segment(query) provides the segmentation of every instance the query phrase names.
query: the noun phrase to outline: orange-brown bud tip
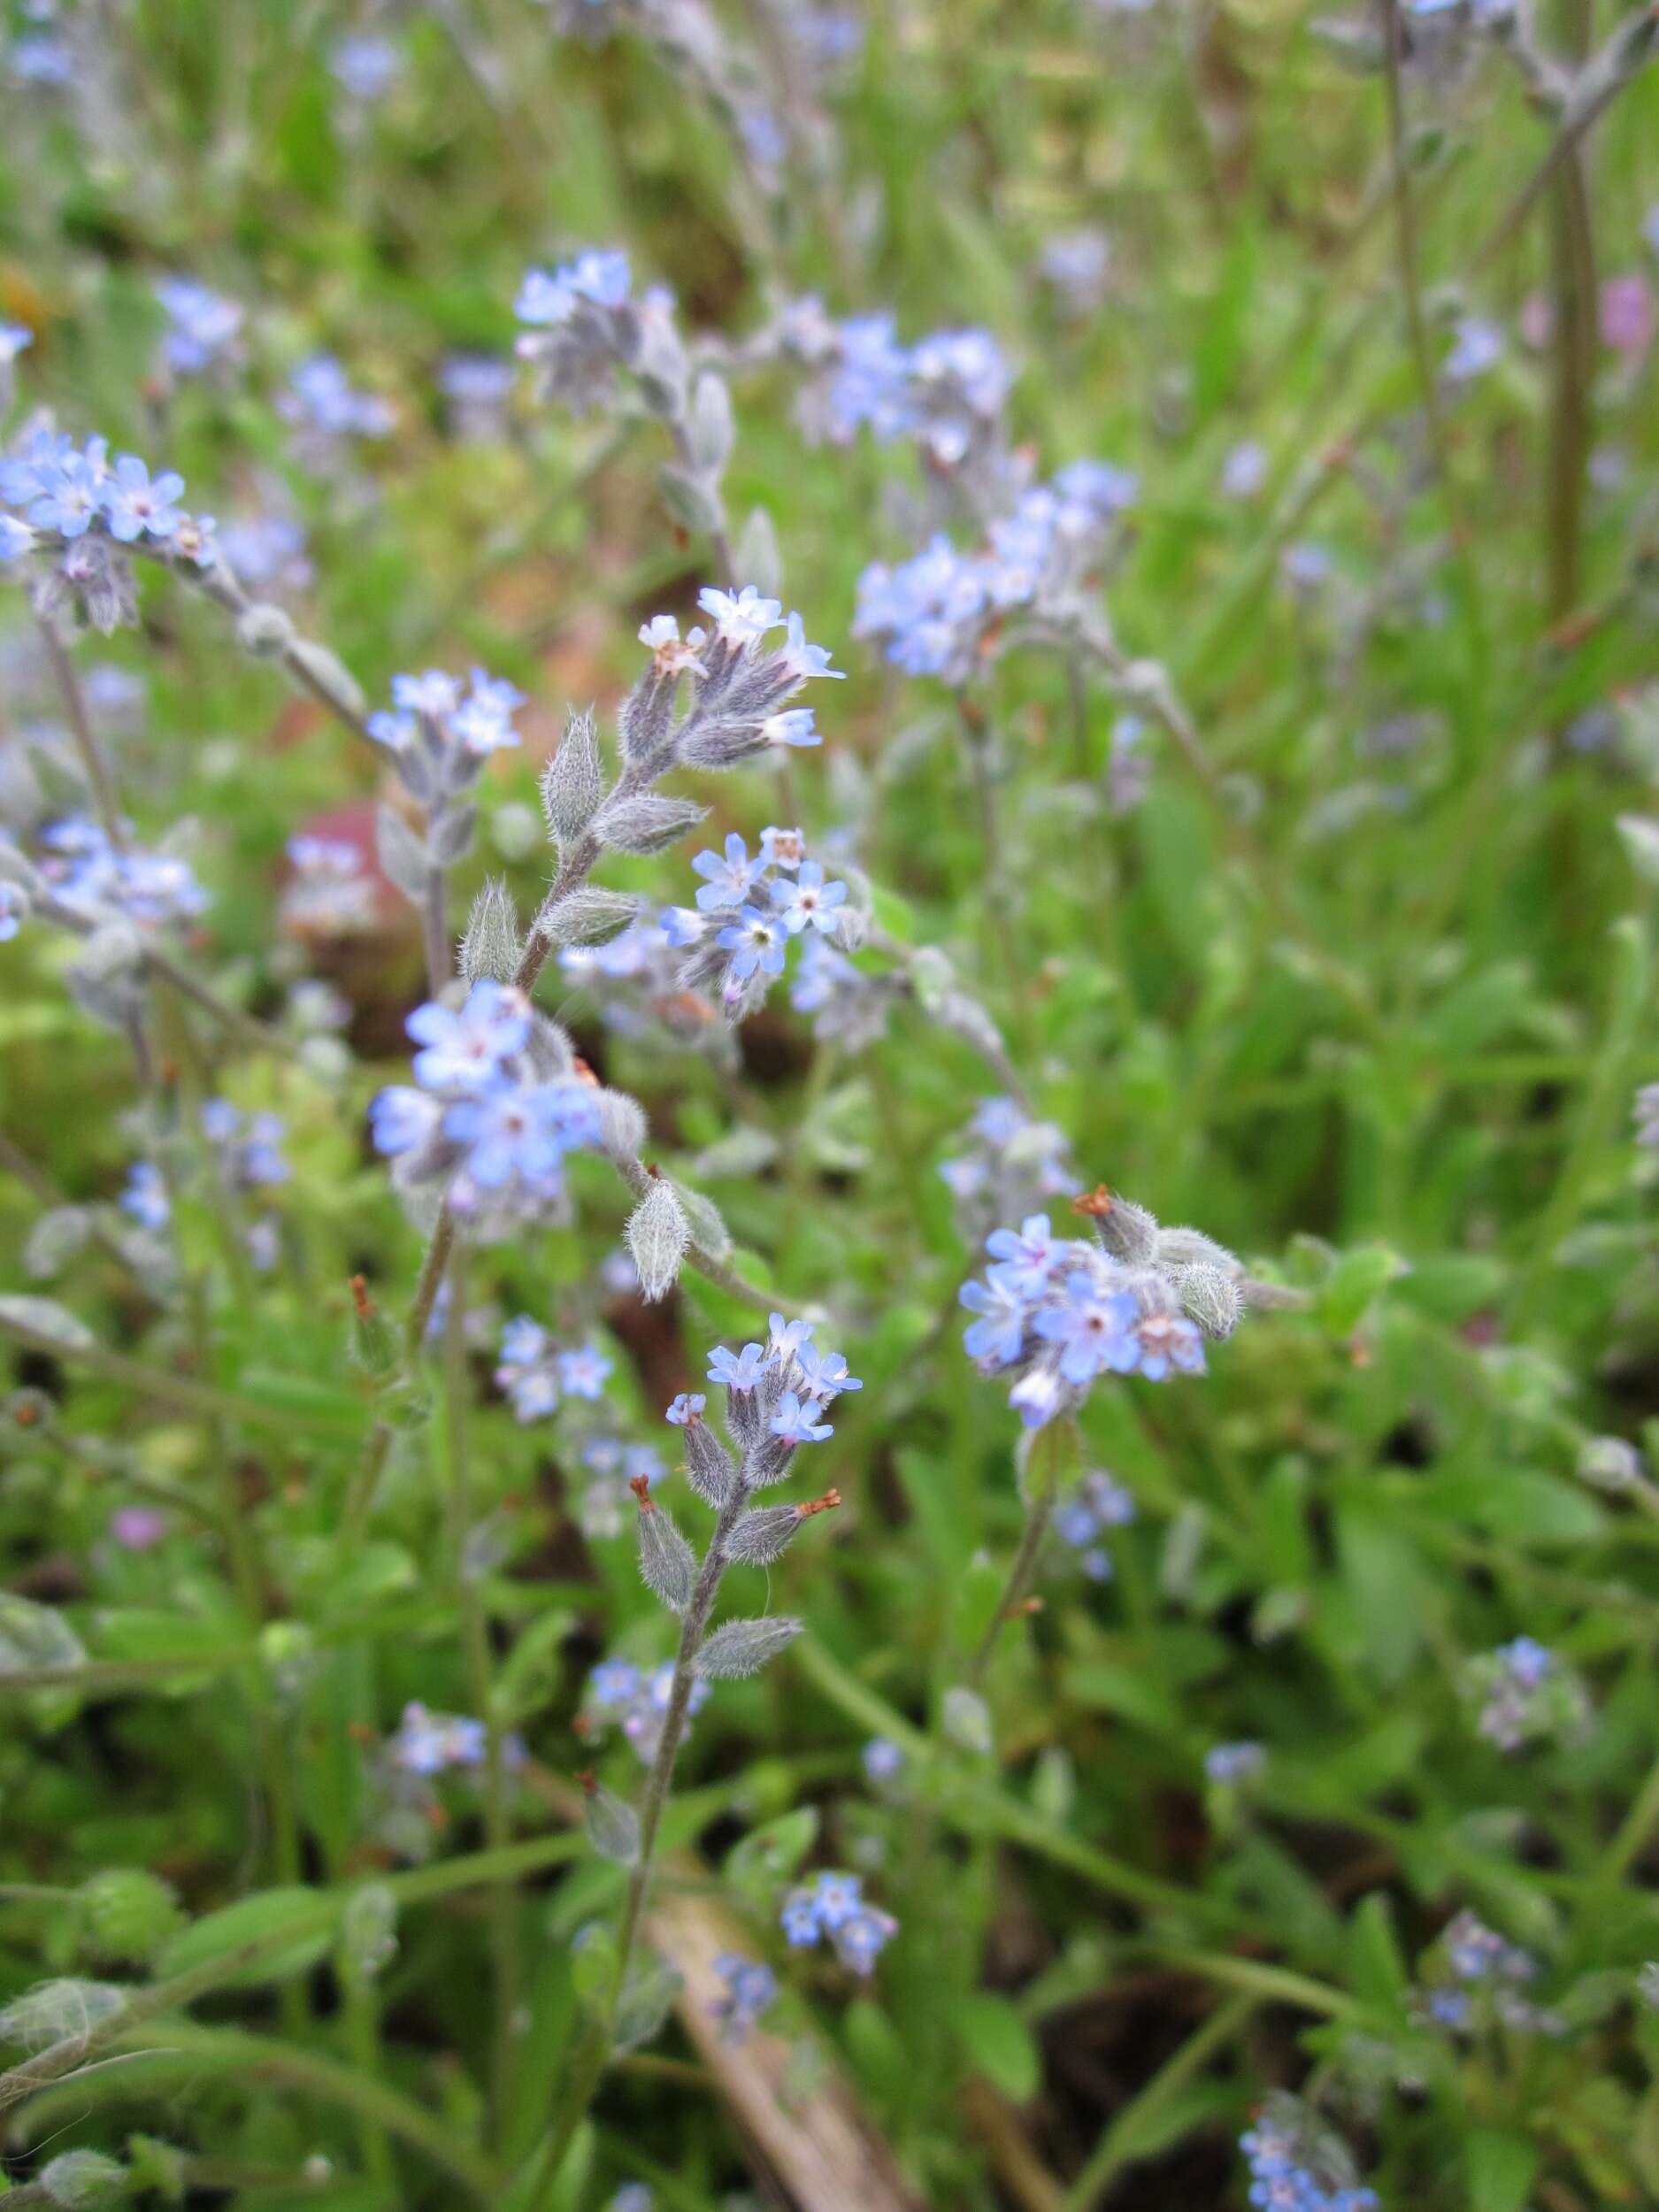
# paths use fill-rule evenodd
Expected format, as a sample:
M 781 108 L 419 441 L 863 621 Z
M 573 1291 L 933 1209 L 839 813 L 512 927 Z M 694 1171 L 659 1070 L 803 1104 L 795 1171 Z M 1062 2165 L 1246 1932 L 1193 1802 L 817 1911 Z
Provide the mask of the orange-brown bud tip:
M 373 1317 L 374 1308 L 367 1294 L 366 1278 L 361 1273 L 356 1273 L 348 1279 L 357 1316 L 365 1321 Z
M 650 1497 L 650 1487 L 649 1478 L 644 1475 L 638 1475 L 629 1479 L 628 1486 L 635 1496 L 641 1513 L 655 1510 Z
M 1079 1216 L 1094 1218 L 1102 1218 L 1110 1214 L 1113 1210 L 1113 1200 L 1107 1186 L 1101 1182 L 1093 1191 L 1073 1198 L 1071 1202 L 1071 1211 Z
M 843 1503 L 839 1488 L 832 1487 L 819 1498 L 796 1506 L 795 1510 L 798 1517 L 803 1520 L 822 1512 L 837 1509 Z

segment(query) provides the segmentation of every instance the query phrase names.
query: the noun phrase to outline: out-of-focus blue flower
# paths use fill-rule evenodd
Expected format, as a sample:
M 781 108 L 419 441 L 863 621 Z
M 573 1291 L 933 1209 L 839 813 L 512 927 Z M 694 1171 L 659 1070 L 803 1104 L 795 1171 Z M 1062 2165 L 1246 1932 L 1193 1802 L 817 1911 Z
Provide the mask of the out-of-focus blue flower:
M 487 978 L 473 985 L 463 1007 L 458 1012 L 434 1001 L 422 1005 L 408 1017 L 405 1026 L 410 1036 L 423 1048 L 414 1057 L 413 1070 L 418 1084 L 433 1090 L 476 1086 L 500 1076 L 504 1061 L 522 1049 L 530 1033 L 530 1010 L 523 994 Z
M 190 279 L 169 275 L 157 280 L 151 288 L 169 322 L 162 341 L 162 357 L 165 366 L 176 375 L 200 374 L 233 356 L 244 319 L 243 307 Z
M 770 1966 L 730 1952 L 715 1959 L 715 1971 L 726 1986 L 711 2008 L 715 2018 L 721 2024 L 721 2040 L 730 2047 L 740 2045 L 778 1996 L 778 1982 Z
M 151 1162 L 134 1163 L 119 1201 L 120 1209 L 144 1228 L 157 1233 L 167 1226 L 171 1217 L 171 1208 L 165 1185 L 158 1169 Z

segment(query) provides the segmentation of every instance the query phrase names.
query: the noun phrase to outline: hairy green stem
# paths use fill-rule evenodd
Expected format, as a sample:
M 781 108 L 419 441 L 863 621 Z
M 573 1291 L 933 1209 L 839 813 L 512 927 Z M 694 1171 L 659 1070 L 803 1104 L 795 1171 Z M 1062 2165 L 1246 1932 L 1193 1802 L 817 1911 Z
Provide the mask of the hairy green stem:
M 668 1800 L 695 1678 L 695 1663 L 726 1563 L 726 1545 L 753 1491 L 740 1471 L 721 1509 L 683 1618 L 662 1732 L 641 1800 L 639 1843 L 618 1921 L 616 1968 L 610 1993 L 592 2014 L 576 2053 L 548 2136 L 535 2155 L 523 2200 L 532 2212 L 549 2207 L 572 2142 L 609 2062 L 611 2032 L 625 1986 L 643 1913 L 662 1818 Z M 645 1500 L 641 1511 L 658 1510 Z
M 1021 1540 L 995 1610 L 965 1671 L 964 1679 L 969 1688 L 979 1689 L 1004 1625 L 1021 1609 L 1034 1574 L 1056 1502 L 1052 1487 L 1030 1501 Z
M 478 1571 L 467 1556 L 474 1521 L 466 1423 L 468 1385 L 466 1360 L 465 1246 L 457 1240 L 449 1263 L 443 1351 L 445 1435 L 449 1510 L 449 1542 L 453 1558 L 472 1709 L 483 1718 L 486 1732 L 484 1792 L 486 1836 L 491 1849 L 503 1850 L 511 1840 L 510 1808 L 501 1723 L 495 1695 L 488 1624 Z M 492 1886 L 489 1897 L 493 2038 L 489 2101 L 492 2145 L 498 2150 L 505 2134 L 511 2102 L 518 1993 L 516 1912 L 513 1885 L 503 1882 Z

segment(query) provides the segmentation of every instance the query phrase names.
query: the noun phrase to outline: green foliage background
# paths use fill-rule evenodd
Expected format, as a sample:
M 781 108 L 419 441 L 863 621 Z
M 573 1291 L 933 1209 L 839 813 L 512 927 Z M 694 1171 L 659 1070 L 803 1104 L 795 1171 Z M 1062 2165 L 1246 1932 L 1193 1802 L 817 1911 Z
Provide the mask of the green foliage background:
M 1501 362 L 1444 407 L 1444 466 L 1425 465 L 1382 73 L 1279 3 L 1156 8 L 882 1 L 832 86 L 826 163 L 760 193 L 726 131 L 646 39 L 560 36 L 535 0 L 457 0 L 387 14 L 407 64 L 383 101 L 354 119 L 327 69 L 345 12 L 212 0 L 82 8 L 108 72 L 109 113 L 13 82 L 0 169 L 0 306 L 36 340 L 19 375 L 77 431 L 179 466 L 192 505 L 226 511 L 281 478 L 311 535 L 305 613 L 377 701 L 393 672 L 477 660 L 532 694 L 534 743 L 497 764 L 455 916 L 487 865 L 529 906 L 546 872 L 516 812 L 568 701 L 614 703 L 638 664 L 634 631 L 710 578 L 706 550 L 676 534 L 649 425 L 618 434 L 526 403 L 481 447 L 446 434 L 436 373 L 456 350 L 504 351 L 523 269 L 588 243 L 622 243 L 695 326 L 737 334 L 772 301 L 817 289 L 837 313 L 888 309 L 912 337 L 981 322 L 1019 375 L 1010 403 L 1046 472 L 1106 455 L 1141 479 L 1110 611 L 1129 652 L 1162 661 L 1205 750 L 1154 735 L 1144 803 L 1121 817 L 1104 798 L 1118 701 L 1034 652 L 1001 661 L 984 687 L 1006 895 L 987 897 L 987 855 L 942 689 L 902 680 L 848 637 L 860 570 L 904 549 L 889 501 L 904 449 L 807 447 L 782 377 L 738 380 L 737 520 L 764 508 L 789 602 L 852 673 L 793 767 L 809 838 L 856 822 L 884 926 L 941 948 L 995 1014 L 1090 1179 L 1192 1222 L 1311 1296 L 1212 1354 L 1210 1379 L 1097 1389 L 1082 1420 L 1090 1456 L 1133 1492 L 1103 1591 L 1056 1573 L 988 1684 L 995 1750 L 964 1751 L 940 1725 L 1020 1524 L 1003 1394 L 958 1347 L 956 1288 L 972 1265 L 936 1171 L 987 1083 L 973 1057 L 908 1010 L 856 1058 L 776 1010 L 753 1026 L 740 1078 L 618 1045 L 575 1010 L 605 1076 L 649 1113 L 655 1155 L 721 1207 L 752 1275 L 793 1310 L 826 1303 L 864 1390 L 818 1450 L 848 1503 L 772 1576 L 771 1602 L 809 1622 L 798 1647 L 754 1683 L 721 1686 L 690 1741 L 672 1839 L 698 1844 L 757 1948 L 776 1957 L 775 1891 L 792 1863 L 858 1863 L 903 1928 L 870 1987 L 817 1970 L 784 2001 L 791 2027 L 847 2072 L 921 2201 L 936 2207 L 1243 2202 L 1232 2147 L 1265 2089 L 1310 2074 L 1386 2204 L 1418 2212 L 1636 2206 L 1659 2199 L 1659 2030 L 1634 1993 L 1659 1951 L 1659 1520 L 1577 1480 L 1582 1443 L 1659 1414 L 1652 1156 L 1630 1141 L 1636 1087 L 1655 1077 L 1654 886 L 1614 825 L 1645 812 L 1659 768 L 1653 349 L 1622 367 L 1607 350 L 1572 397 L 1619 469 L 1575 453 L 1556 356 L 1515 335 L 1524 303 L 1561 283 L 1561 172 L 1502 230 L 1558 130 L 1499 54 L 1408 68 L 1414 271 L 1436 362 L 1461 311 L 1509 334 Z M 22 1991 L 45 1976 L 105 1970 L 84 1883 L 111 1868 L 154 1870 L 180 1901 L 118 1955 L 112 1978 L 165 1979 L 265 1939 L 235 1980 L 141 2038 L 149 2054 L 38 2095 L 11 2116 L 26 2185 L 47 2139 L 130 2156 L 135 2185 L 195 2202 L 426 2206 L 507 2190 L 546 2124 L 580 2005 L 571 1937 L 613 1909 L 617 1870 L 582 1855 L 558 1808 L 583 1673 L 603 1648 L 668 1649 L 629 1543 L 582 1543 L 557 1434 L 514 1424 L 480 1358 L 429 1367 L 365 1536 L 341 1516 L 369 1420 L 346 1279 L 401 1312 L 420 1248 L 362 1139 L 363 1108 L 400 1078 L 419 949 L 400 937 L 344 975 L 357 1058 L 342 1090 L 168 1005 L 163 1040 L 180 1097 L 219 1091 L 290 1127 L 281 1268 L 255 1282 L 208 1205 L 177 1225 L 204 1326 L 157 1307 L 94 1245 L 43 1286 L 23 1258 L 42 1199 L 8 1157 L 0 1174 L 0 1273 L 62 1302 L 104 1352 L 223 1393 L 222 1419 L 110 1371 L 102 1357 L 4 1347 L 12 1383 L 0 1544 L 22 1615 L 4 1696 L 0 1975 Z M 284 841 L 321 812 L 373 795 L 376 764 L 234 649 L 213 609 L 157 577 L 110 657 L 143 674 L 148 706 L 117 753 L 143 833 L 198 823 L 197 867 L 213 896 L 192 956 L 227 995 L 269 1014 L 282 972 L 273 933 Z M 412 1700 L 471 1710 L 475 1676 L 442 1417 L 458 1401 L 499 1718 L 525 1733 L 506 1906 L 483 1906 L 501 1838 L 457 1789 L 426 1864 L 388 1876 L 400 1904 L 397 1956 L 376 1978 L 342 1965 L 341 1914 L 353 1886 L 388 1870 L 371 1832 L 365 1749 Z M 0 1114 L 37 1183 L 80 1205 L 109 1204 L 134 1156 L 132 1066 L 65 997 L 44 931 L 0 947 Z M 560 2202 L 644 2177 L 666 2205 L 704 2212 L 746 2183 L 722 2098 L 683 2064 L 616 2070 L 566 2170 Z M 1431 2035 L 1409 2001 L 1418 1962 L 1449 1914 L 1469 1906 L 1539 1959 L 1559 2037 Z M 1652 273 L 1659 81 L 1641 76 L 1563 170 L 1582 178 L 1600 274 Z M 1579 1669 L 1595 1705 L 1581 1741 L 1502 1756 L 1474 1733 L 1466 1659 L 1522 1632 Z M 288 368 L 319 347 L 396 404 L 398 429 L 366 451 L 371 504 L 306 476 L 272 403 Z M 579 1170 L 580 1226 L 482 1253 L 474 1298 L 557 1322 L 614 1243 L 625 1210 L 602 1168 Z M 654 1440 L 702 1352 L 753 1325 L 689 1276 L 665 1321 L 611 1312 L 630 1433 Z M 148 385 L 154 278 L 188 272 L 250 310 L 250 368 L 224 390 Z M 1080 317 L 1037 273 L 1057 230 L 1100 223 L 1113 246 L 1103 301 Z M 1241 1804 L 1206 1791 L 1203 1754 L 1259 1740 L 1264 1778 Z M 167 1491 L 172 1532 L 153 1551 L 110 1540 L 111 1510 Z M 780 816 L 761 773 L 720 781 L 710 830 Z M 607 866 L 604 880 L 683 900 L 687 855 Z M 773 1141 L 759 1175 L 699 1164 L 737 1129 Z M 1317 542 L 1333 580 L 1310 600 L 1287 587 L 1286 549 Z M 907 1750 L 895 1797 L 858 1767 L 875 1733 Z M 1217 488 L 1227 454 L 1258 440 L 1264 490 Z M 1615 29 L 1606 5 L 1540 27 L 1547 47 Z M 1425 740 L 1396 762 L 1366 741 L 1403 716 Z M 733 37 L 776 43 L 771 10 L 734 7 Z M 0 745 L 21 743 L 36 703 L 0 702 Z M 1615 716 L 1600 749 L 1574 741 L 1588 710 Z

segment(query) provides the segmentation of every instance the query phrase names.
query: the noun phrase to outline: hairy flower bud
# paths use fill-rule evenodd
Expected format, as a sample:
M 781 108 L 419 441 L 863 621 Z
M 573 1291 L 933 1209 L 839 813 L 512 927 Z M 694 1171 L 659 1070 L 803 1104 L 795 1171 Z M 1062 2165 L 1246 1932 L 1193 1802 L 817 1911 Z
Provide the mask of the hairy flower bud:
M 642 1579 L 662 1603 L 675 1615 L 682 1614 L 692 1597 L 697 1573 L 696 1555 L 667 1512 L 645 1497 L 641 1502 L 637 1525 L 640 1564 Z
M 733 1462 L 713 1434 L 707 1422 L 699 1417 L 687 1423 L 684 1432 L 687 1476 L 694 1489 L 705 1502 L 717 1510 L 725 1506 L 739 1473 Z
M 411 903 L 419 904 L 423 898 L 430 864 L 425 842 L 396 810 L 382 803 L 376 810 L 375 826 L 377 854 L 382 872 L 397 890 Z
M 130 2193 L 131 2180 L 127 2170 L 116 2161 L 102 2154 L 88 2149 L 65 2152 L 50 2162 L 39 2175 L 40 2185 L 50 2203 L 68 2212 L 97 2212 L 97 2208 L 115 2204 Z
M 471 848 L 476 829 L 477 810 L 473 805 L 447 809 L 434 815 L 429 825 L 428 841 L 434 861 L 440 866 L 450 866 L 465 857 Z
M 700 534 L 718 530 L 723 519 L 723 511 L 716 484 L 709 478 L 681 466 L 667 463 L 658 473 L 664 504 L 672 518 L 687 531 Z
M 803 1622 L 786 1616 L 728 1621 L 709 1637 L 697 1655 L 695 1664 L 699 1676 L 713 1679 L 741 1678 L 757 1673 L 801 1633 Z
M 236 637 L 245 650 L 258 657 L 279 657 L 292 647 L 296 636 L 292 620 L 281 608 L 268 603 L 254 603 L 241 614 L 236 622 Z
M 34 2052 L 66 2039 L 81 2039 L 123 2010 L 127 2001 L 126 1992 L 116 1985 L 76 1978 L 59 1978 L 39 1984 L 0 2009 L 0 2040 Z
M 388 1883 L 370 1882 L 355 1890 L 346 1903 L 342 1917 L 339 1952 L 340 1969 L 347 1980 L 362 1988 L 373 1981 L 393 1960 L 398 1949 L 396 1932 L 397 1908 L 396 1896 Z
M 474 899 L 460 948 L 460 971 L 468 986 L 483 979 L 509 983 L 517 968 L 520 951 L 516 906 L 503 879 L 490 877 Z
M 599 1095 L 602 1147 L 612 1159 L 637 1161 L 649 1133 L 645 1113 L 630 1094 L 606 1087 Z
M 639 856 L 657 854 L 676 843 L 709 813 L 707 809 L 687 801 L 647 795 L 610 799 L 591 823 L 592 833 L 606 849 Z
M 638 1857 L 640 1840 L 639 1821 L 634 1809 L 602 1785 L 595 1784 L 588 1792 L 583 1820 L 588 1840 L 599 1855 L 618 1864 L 632 1865 Z
M 764 1566 L 780 1557 L 800 1529 L 803 1517 L 795 1507 L 787 1505 L 754 1509 L 746 1513 L 733 1525 L 726 1541 L 726 1555 L 733 1563 Z
M 715 1260 L 724 1259 L 732 1250 L 732 1238 L 718 1208 L 703 1194 L 676 1185 L 676 1193 L 689 1225 L 693 1239 L 703 1254 Z
M 657 1178 L 626 1225 L 625 1240 L 639 1274 L 641 1295 L 649 1304 L 661 1301 L 672 1287 L 691 1240 L 691 1230 L 672 1184 Z
M 1102 1209 L 1097 1210 L 1092 1202 L 1088 1207 L 1099 1242 L 1110 1256 L 1129 1266 L 1145 1266 L 1153 1260 L 1157 1245 L 1158 1225 L 1155 1217 L 1145 1209 L 1115 1194 L 1110 1194 Z
M 1577 1464 L 1578 1478 L 1590 1486 L 1612 1494 L 1634 1489 L 1641 1479 L 1640 1455 L 1625 1440 L 1607 1434 L 1588 1439 L 1579 1450 Z
M 368 703 L 355 677 L 328 648 L 312 640 L 295 636 L 288 649 L 288 658 L 303 671 L 307 679 L 349 717 L 361 718 Z
M 591 711 L 569 716 L 560 745 L 545 767 L 541 780 L 541 803 L 550 834 L 561 850 L 579 841 L 599 807 L 603 793 L 603 775 L 594 718 Z
M 1234 1280 L 1216 1267 L 1203 1263 L 1183 1270 L 1177 1278 L 1177 1288 L 1184 1312 L 1211 1339 L 1220 1340 L 1229 1337 L 1238 1325 L 1242 1308 L 1240 1294 Z
M 632 922 L 640 909 L 635 897 L 596 887 L 585 887 L 570 892 L 557 901 L 545 903 L 537 914 L 534 928 L 537 937 L 556 946 L 585 945 L 604 941 Z
M 170 1885 L 145 1869 L 111 1869 L 91 1878 L 78 1892 L 86 1949 L 100 1961 L 149 1962 L 183 1924 L 183 1916 Z

